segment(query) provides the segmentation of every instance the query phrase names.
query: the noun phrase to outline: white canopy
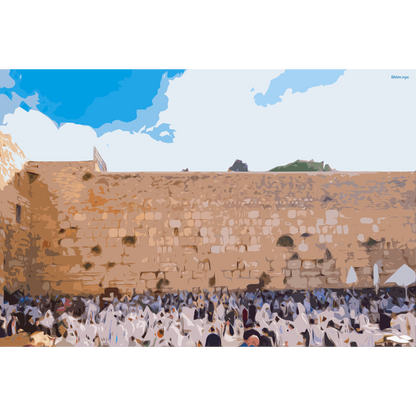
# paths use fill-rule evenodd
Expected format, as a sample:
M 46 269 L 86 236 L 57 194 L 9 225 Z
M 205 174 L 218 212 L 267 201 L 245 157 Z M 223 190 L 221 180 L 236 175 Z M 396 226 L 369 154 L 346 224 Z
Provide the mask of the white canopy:
M 400 286 L 402 286 L 406 287 L 416 282 L 416 273 L 411 268 L 406 265 L 402 265 L 385 283 L 394 283 Z
M 351 266 L 349 270 L 346 282 L 348 284 L 352 284 L 357 282 L 357 276 L 355 271 L 353 267 Z
M 380 280 L 379 275 L 379 269 L 377 264 L 375 264 L 374 267 L 373 274 L 373 278 L 374 286 L 376 286 L 378 285 Z

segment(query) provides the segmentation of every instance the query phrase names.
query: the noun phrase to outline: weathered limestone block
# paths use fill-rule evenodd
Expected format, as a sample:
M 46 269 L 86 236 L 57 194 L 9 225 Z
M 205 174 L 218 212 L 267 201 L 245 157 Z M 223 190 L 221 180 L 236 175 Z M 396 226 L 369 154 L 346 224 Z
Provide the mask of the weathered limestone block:
M 311 269 L 315 268 L 315 262 L 313 261 L 308 260 L 304 260 L 303 262 L 302 260 L 302 268 L 305 269 Z
M 206 278 L 206 272 L 197 271 L 193 271 L 195 272 L 192 272 L 192 278 L 195 279 L 201 279 L 201 281 L 204 281 Z
M 196 243 L 195 237 L 179 237 L 179 244 L 183 246 L 186 246 L 195 245 Z
M 74 220 L 77 221 L 82 222 L 80 221 L 85 221 L 86 219 L 86 214 L 76 213 L 74 216 Z
M 308 280 L 308 288 L 310 289 L 314 289 L 318 288 L 323 287 L 325 286 L 327 282 L 326 277 L 317 275 L 319 276 L 311 277 Z
M 296 279 L 301 278 L 301 271 L 298 269 L 294 270 L 291 270 L 291 277 Z
M 261 247 L 263 246 L 260 245 L 248 245 L 247 247 L 247 251 L 250 252 L 259 252 L 261 251 Z
M 176 282 L 181 278 L 182 274 L 180 271 L 168 271 L 170 272 L 165 272 L 165 276 L 171 283 L 175 283 Z
M 160 270 L 164 272 L 178 272 L 179 270 L 178 265 L 175 263 L 161 263 L 160 266 Z
M 322 275 L 326 276 L 339 277 L 341 275 L 339 271 L 337 270 L 322 270 L 321 273 Z
M 291 277 L 286 279 L 287 285 L 288 287 L 296 289 L 307 289 L 308 285 L 308 280 L 307 278 L 303 278 L 299 276 L 293 276 Z
M 144 272 L 146 273 L 141 273 L 140 278 L 142 280 L 149 280 L 156 279 L 156 273 Z
M 301 264 L 302 264 L 301 260 L 289 260 L 287 263 L 287 268 L 292 270 L 299 269 L 301 268 Z
M 339 279 L 338 277 L 332 276 L 328 276 L 326 279 L 326 281 L 328 285 L 332 285 L 341 286 L 342 284 Z
M 192 212 L 192 219 L 196 220 L 200 220 L 201 219 L 201 215 L 200 212 L 196 211 L 194 212 Z
M 135 287 L 136 293 L 143 293 L 146 289 L 146 285 L 145 281 L 140 280 L 136 280 L 136 284 Z
M 324 261 L 322 265 L 324 271 L 325 270 L 330 270 L 334 268 L 335 266 L 335 260 L 331 259 L 333 260 Z
M 192 271 L 189 271 L 185 270 L 181 272 L 182 279 L 192 279 Z
M 156 288 L 158 281 L 159 280 L 146 280 L 146 288 L 149 289 L 156 289 Z
M 307 278 L 319 276 L 321 275 L 320 271 L 302 271 L 301 274 L 302 277 L 307 277 Z
M 212 220 L 213 218 L 213 213 L 209 211 L 206 211 L 201 213 L 201 219 L 204 220 Z
M 241 277 L 241 271 L 239 270 L 236 270 L 232 271 L 232 277 L 233 279 L 237 279 Z

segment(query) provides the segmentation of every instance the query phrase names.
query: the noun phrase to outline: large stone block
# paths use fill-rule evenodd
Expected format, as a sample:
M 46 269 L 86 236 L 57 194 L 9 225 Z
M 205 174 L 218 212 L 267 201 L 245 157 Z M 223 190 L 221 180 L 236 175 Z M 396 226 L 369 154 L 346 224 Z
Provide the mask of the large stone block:
M 192 271 L 182 271 L 181 274 L 182 278 L 185 279 L 192 279 Z
M 305 269 L 312 269 L 316 267 L 315 264 L 315 262 L 310 260 L 305 260 L 303 261 L 302 262 L 302 268 Z
M 158 281 L 159 280 L 146 280 L 146 285 L 147 289 L 152 289 L 152 290 L 156 289 L 156 288 Z
M 213 213 L 209 211 L 206 211 L 201 213 L 201 219 L 206 220 L 212 220 L 213 218 Z
M 206 272 L 200 271 L 193 271 L 192 274 L 192 278 L 195 279 L 201 279 L 201 281 L 206 279 Z
M 318 288 L 323 287 L 326 285 L 326 277 L 318 275 L 317 276 L 311 277 L 308 280 L 308 288 L 310 289 L 314 289 Z
M 292 269 L 290 270 L 300 269 L 302 264 L 301 260 L 289 260 L 287 263 L 287 268 Z
M 179 271 L 177 263 L 161 263 L 160 266 L 160 270 L 164 272 L 177 272 Z
M 307 289 L 308 285 L 308 280 L 307 278 L 303 278 L 299 276 L 293 277 L 294 276 L 291 277 L 286 279 L 287 285 L 287 287 L 295 289 Z
M 171 271 L 169 272 L 165 272 L 165 276 L 172 284 L 176 282 L 181 278 L 182 274 L 181 272 L 177 271 Z
M 170 220 L 169 222 L 169 226 L 173 228 L 177 228 L 181 227 L 181 221 L 179 220 Z
M 150 272 L 144 272 L 146 273 L 141 273 L 140 278 L 142 280 L 149 280 L 156 279 L 156 273 Z

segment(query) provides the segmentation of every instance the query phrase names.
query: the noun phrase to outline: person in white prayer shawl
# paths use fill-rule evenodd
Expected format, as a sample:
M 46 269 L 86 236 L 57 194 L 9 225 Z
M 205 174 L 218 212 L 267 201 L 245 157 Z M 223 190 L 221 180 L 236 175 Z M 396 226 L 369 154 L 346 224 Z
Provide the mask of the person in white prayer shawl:
M 408 312 L 407 313 L 398 315 L 392 319 L 391 326 L 392 329 L 398 330 L 401 335 L 406 335 L 410 338 L 409 342 L 414 346 L 416 334 L 416 326 L 415 317 L 412 313 Z
M 309 316 L 309 323 L 311 331 L 311 335 L 310 346 L 315 347 L 321 347 L 323 342 L 323 335 L 324 333 L 322 329 L 319 324 L 319 320 L 320 318 L 318 313 L 314 310 L 313 310 Z
M 225 309 L 223 305 L 224 304 L 219 304 L 216 308 L 216 319 L 223 321 L 225 320 Z
M 341 299 L 340 302 L 340 304 L 337 312 L 334 313 L 334 317 L 338 320 L 342 320 L 345 318 L 349 318 L 350 316 L 347 305 L 346 304 L 345 299 Z
M 186 342 L 188 341 L 188 337 L 184 335 L 181 334 L 181 330 L 180 325 L 175 324 L 177 323 L 172 323 L 165 332 L 166 338 L 170 346 L 175 347 L 186 347 Z
M 231 322 L 227 321 L 225 326 L 223 335 L 221 338 L 222 342 L 221 343 L 224 348 L 236 348 L 240 346 L 243 341 L 244 343 L 244 339 L 242 336 L 240 337 L 236 334 L 236 330 L 231 336 L 230 329 L 230 323 Z
M 355 342 L 358 348 L 359 347 L 374 347 L 374 340 L 371 331 L 367 330 L 368 329 L 359 328 L 358 325 L 355 325 L 355 330 L 351 332 L 349 337 L 350 343 Z
M 356 317 L 357 316 L 358 316 L 360 312 L 360 305 L 358 299 L 357 299 L 353 296 L 348 302 L 348 304 L 350 311 L 354 311 Z
M 286 331 L 283 331 L 282 338 L 283 338 L 284 346 L 285 348 L 292 347 L 299 347 L 303 346 L 303 339 L 302 335 L 298 332 L 292 322 L 291 322 L 287 324 Z

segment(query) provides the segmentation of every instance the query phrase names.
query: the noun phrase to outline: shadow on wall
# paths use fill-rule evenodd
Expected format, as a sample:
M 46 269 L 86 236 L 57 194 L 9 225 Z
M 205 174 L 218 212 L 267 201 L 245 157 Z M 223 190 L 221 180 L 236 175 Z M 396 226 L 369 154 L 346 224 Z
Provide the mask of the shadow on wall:
M 59 293 L 59 286 L 68 267 L 65 264 L 67 260 L 63 258 L 65 249 L 59 245 L 68 230 L 61 229 L 58 220 L 59 211 L 47 184 L 43 182 L 40 174 L 24 170 L 19 173 L 0 191 L 2 195 L 1 212 L 2 219 L 1 228 L 3 262 L 2 267 L 2 286 L 10 292 L 18 290 L 28 293 L 45 294 Z M 74 255 L 75 261 L 81 262 L 83 257 Z M 50 264 L 47 271 L 45 264 Z M 77 230 L 70 230 L 72 233 Z M 44 261 L 48 257 L 48 261 Z

